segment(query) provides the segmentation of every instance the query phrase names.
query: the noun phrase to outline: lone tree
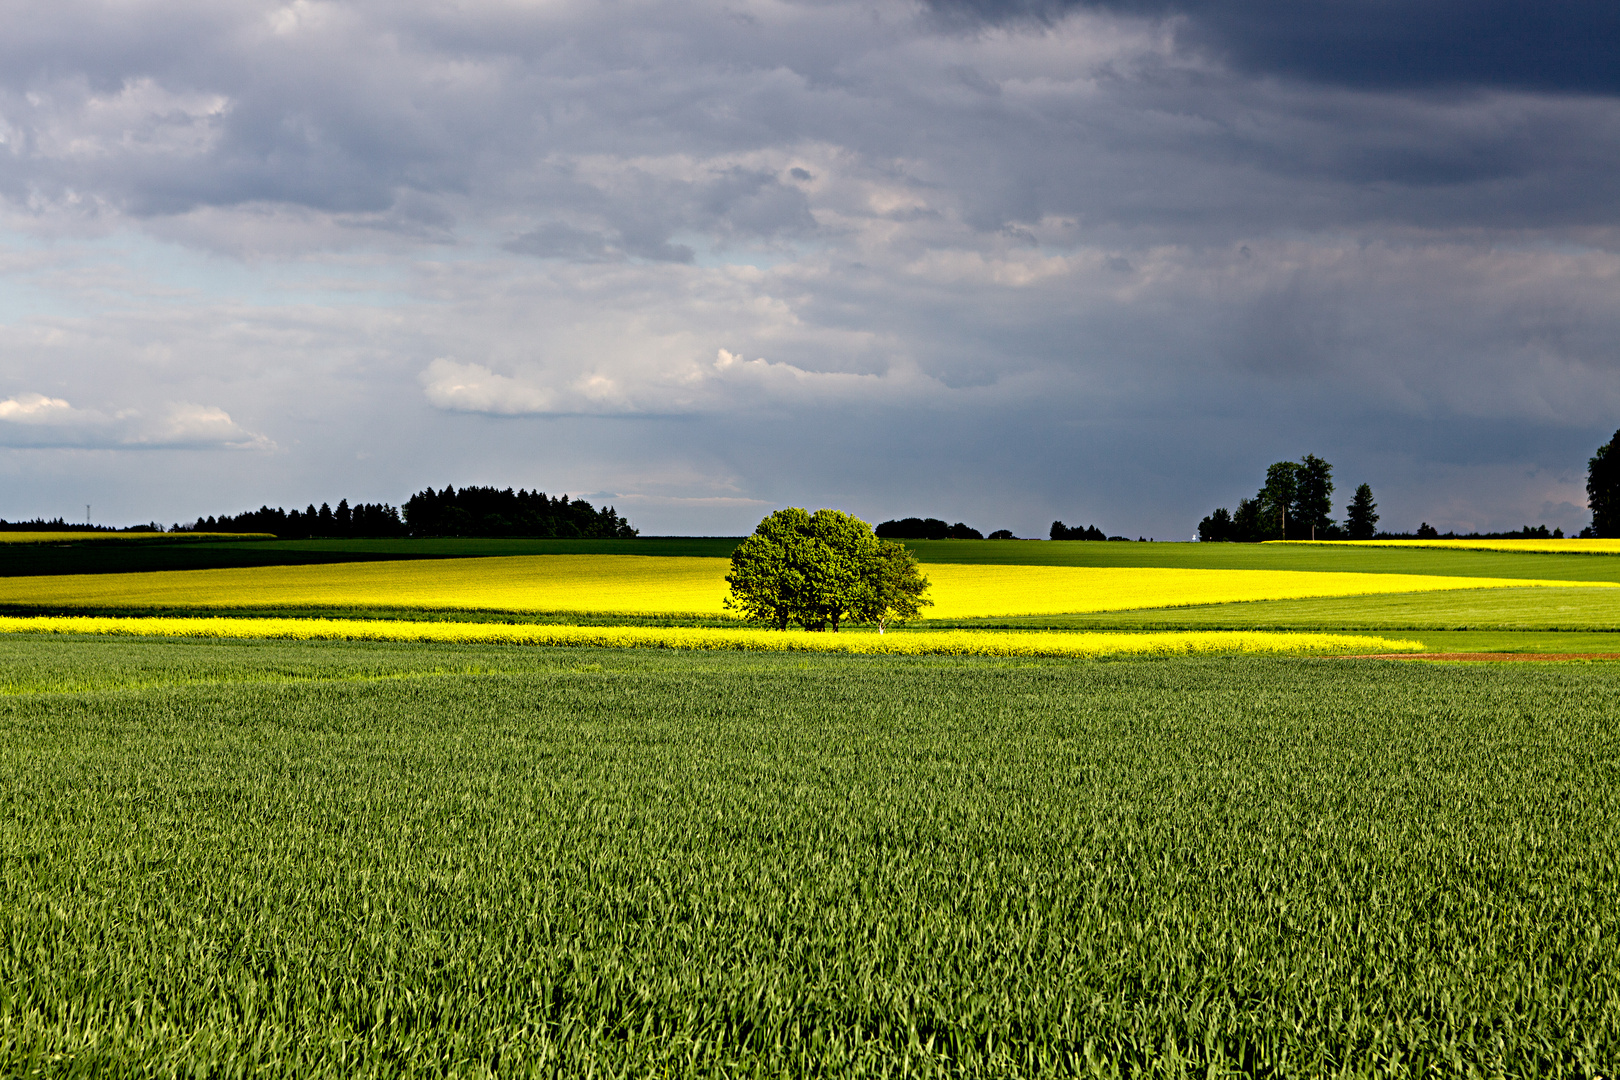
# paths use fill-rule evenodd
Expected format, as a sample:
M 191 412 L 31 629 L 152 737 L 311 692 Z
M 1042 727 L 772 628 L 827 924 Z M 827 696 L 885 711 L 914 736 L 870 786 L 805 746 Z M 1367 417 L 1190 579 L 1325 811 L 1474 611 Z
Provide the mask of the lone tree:
M 809 630 L 837 630 L 845 618 L 880 623 L 915 616 L 928 582 L 917 572 L 915 557 L 899 545 L 878 541 L 867 522 L 836 510 L 822 509 L 812 514 L 801 508 L 787 508 L 768 515 L 733 553 L 727 581 L 732 591 L 725 601 L 726 608 L 784 630 L 793 622 Z
M 1592 513 L 1592 534 L 1599 538 L 1620 538 L 1620 431 L 1617 431 L 1610 442 L 1600 447 L 1589 461 L 1587 488 L 1589 507 Z
M 1369 484 L 1363 483 L 1356 488 L 1352 502 L 1346 506 L 1345 532 L 1350 540 L 1371 540 L 1375 534 L 1375 527 L 1379 517 L 1376 511 L 1377 507 Z

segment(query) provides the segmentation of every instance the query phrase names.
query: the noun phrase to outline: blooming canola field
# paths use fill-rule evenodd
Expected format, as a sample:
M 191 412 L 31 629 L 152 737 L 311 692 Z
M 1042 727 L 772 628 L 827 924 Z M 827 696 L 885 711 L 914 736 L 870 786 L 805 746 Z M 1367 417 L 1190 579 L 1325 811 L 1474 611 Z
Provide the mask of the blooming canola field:
M 282 618 L 48 617 L 0 618 L 0 633 L 206 638 L 376 641 L 420 643 L 683 649 L 700 651 L 805 652 L 869 655 L 953 655 L 1074 658 L 1222 653 L 1302 655 L 1332 653 L 1418 651 L 1422 642 L 1365 635 L 1247 631 L 1203 631 L 1140 633 L 1007 632 L 960 630 L 924 631 L 881 635 L 784 632 L 750 628 L 650 627 L 587 627 L 551 625 Z
M 722 614 L 728 559 L 615 555 L 541 555 L 6 578 L 0 580 L 0 604 L 66 609 L 173 608 L 211 609 L 354 608 L 627 614 Z M 934 605 L 924 615 L 938 619 L 1099 612 L 1251 601 L 1536 586 L 1614 588 L 1612 583 L 1430 575 L 1219 569 L 946 564 L 926 564 Z

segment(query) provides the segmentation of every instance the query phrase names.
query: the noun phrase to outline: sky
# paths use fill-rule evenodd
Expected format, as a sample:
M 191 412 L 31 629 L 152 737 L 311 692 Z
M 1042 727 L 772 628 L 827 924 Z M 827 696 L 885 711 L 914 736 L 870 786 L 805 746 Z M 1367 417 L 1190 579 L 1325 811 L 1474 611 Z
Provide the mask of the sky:
M 837 507 L 874 522 L 914 514 L 1043 537 L 1054 518 L 1130 536 L 1189 539 L 1202 515 L 1256 491 L 1268 463 L 1313 453 L 1333 463 L 1339 509 L 1365 481 L 1389 530 L 1584 526 L 1586 460 L 1620 428 L 1620 8 L 1609 0 L 931 0 L 597 0 L 10 0 L 0 41 L 0 517 L 167 523 L 270 505 L 402 501 L 427 485 L 524 487 L 611 503 L 646 534 L 740 535 L 778 506 Z

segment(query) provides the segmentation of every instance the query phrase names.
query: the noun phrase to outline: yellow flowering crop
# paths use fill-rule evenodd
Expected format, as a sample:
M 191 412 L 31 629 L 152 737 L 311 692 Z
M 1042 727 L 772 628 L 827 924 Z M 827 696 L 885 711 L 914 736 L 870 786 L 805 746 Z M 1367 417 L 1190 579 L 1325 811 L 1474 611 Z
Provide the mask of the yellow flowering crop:
M 1420 547 L 1515 552 L 1578 554 L 1620 554 L 1620 539 L 1550 538 L 1532 539 L 1412 539 L 1345 541 L 1268 541 L 1267 544 L 1307 545 L 1313 544 L 1334 547 Z
M 0 603 L 86 607 L 377 607 L 452 610 L 559 611 L 662 614 L 722 614 L 728 559 L 607 555 L 544 555 L 87 575 L 0 578 Z M 1090 612 L 1244 601 L 1495 587 L 1614 585 L 1497 578 L 1294 571 L 932 564 L 922 568 L 932 583 L 933 619 Z
M 1244 631 L 1183 631 L 1127 633 L 969 631 L 962 630 L 840 634 L 734 628 L 583 627 L 550 625 L 267 618 L 0 617 L 0 633 L 41 633 L 223 638 L 254 638 L 683 649 L 710 651 L 790 651 L 877 655 L 958 655 L 1073 658 L 1207 653 L 1302 654 L 1422 651 L 1421 642 L 1362 635 Z
M 600 555 L 544 555 L 479 558 L 437 559 L 0 579 L 0 602 L 105 607 L 254 607 L 357 606 L 451 610 L 586 611 L 610 613 L 722 613 L 728 559 L 708 558 Z
M 937 601 L 930 618 L 955 618 L 1091 612 L 1249 601 L 1485 588 L 1576 585 L 1585 583 L 1513 579 L 1395 574 L 1213 569 L 936 564 L 922 568 L 935 586 L 929 594 Z

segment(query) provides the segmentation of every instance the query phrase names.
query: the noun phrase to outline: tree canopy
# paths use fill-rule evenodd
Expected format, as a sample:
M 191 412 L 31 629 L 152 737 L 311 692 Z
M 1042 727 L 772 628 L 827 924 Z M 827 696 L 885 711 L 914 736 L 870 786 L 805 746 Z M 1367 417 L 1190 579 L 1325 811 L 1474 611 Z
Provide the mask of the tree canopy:
M 876 527 L 876 536 L 881 539 L 930 539 L 985 539 L 980 531 L 962 522 L 947 524 L 943 519 L 907 517 L 885 521 Z
M 1368 540 L 1374 538 L 1379 517 L 1370 485 L 1363 483 L 1356 488 L 1352 502 L 1346 506 L 1345 533 L 1350 540 Z
M 1332 465 L 1313 454 L 1306 454 L 1299 462 L 1281 461 L 1268 466 L 1264 482 L 1254 497 L 1241 499 L 1235 512 L 1220 508 L 1199 522 L 1198 538 L 1204 542 L 1223 541 L 1252 542 L 1277 539 L 1339 539 L 1343 534 L 1329 514 L 1332 508 Z
M 1104 541 L 1108 539 L 1105 533 L 1093 525 L 1082 527 L 1078 526 L 1068 527 L 1061 520 L 1057 520 L 1052 523 L 1048 538 L 1055 540 Z
M 836 630 L 847 620 L 884 624 L 915 617 L 927 600 L 922 595 L 928 584 L 918 569 L 915 556 L 899 544 L 877 539 L 868 523 L 838 510 L 787 508 L 768 515 L 733 553 L 726 579 L 731 591 L 724 605 L 746 617 L 784 630 L 795 623 L 809 630 Z
M 196 531 L 241 532 L 268 532 L 284 538 L 337 537 L 373 538 L 414 536 L 578 538 L 633 538 L 639 533 L 609 505 L 598 509 L 585 500 L 548 496 L 540 491 L 448 486 L 438 492 L 430 487 L 413 495 L 402 507 L 340 501 L 334 511 L 328 503 L 290 511 L 266 506 L 236 515 L 200 518 L 189 528 Z
M 1598 538 L 1620 538 L 1620 431 L 1617 431 L 1610 442 L 1598 448 L 1594 456 L 1590 458 L 1587 484 L 1588 504 L 1592 514 L 1591 533 Z

